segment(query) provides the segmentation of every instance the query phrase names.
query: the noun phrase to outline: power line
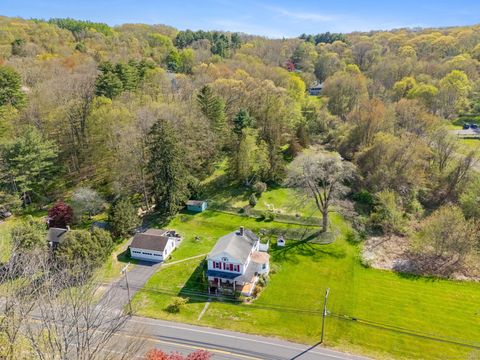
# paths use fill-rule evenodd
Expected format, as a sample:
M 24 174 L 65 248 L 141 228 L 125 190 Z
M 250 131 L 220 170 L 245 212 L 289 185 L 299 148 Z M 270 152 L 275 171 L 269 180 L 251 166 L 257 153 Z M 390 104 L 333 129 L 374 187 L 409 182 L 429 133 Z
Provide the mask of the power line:
M 363 325 L 379 329 L 397 333 L 405 335 L 429 340 L 439 342 L 447 343 L 477 350 L 480 350 L 480 344 L 468 343 L 468 341 L 464 339 L 452 338 L 444 337 L 440 335 L 435 334 L 418 332 L 413 330 L 391 325 L 381 323 L 359 318 L 347 315 L 341 314 L 329 313 L 329 315 L 335 318 L 345 321 L 352 322 Z

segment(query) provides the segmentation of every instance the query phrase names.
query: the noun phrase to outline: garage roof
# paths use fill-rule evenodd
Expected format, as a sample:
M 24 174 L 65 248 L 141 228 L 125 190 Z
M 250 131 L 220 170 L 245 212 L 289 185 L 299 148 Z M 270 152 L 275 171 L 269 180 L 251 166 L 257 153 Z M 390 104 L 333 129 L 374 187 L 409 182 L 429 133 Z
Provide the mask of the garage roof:
M 168 242 L 169 238 L 168 236 L 165 236 L 153 234 L 147 232 L 147 233 L 136 233 L 129 247 L 135 248 L 163 252 Z

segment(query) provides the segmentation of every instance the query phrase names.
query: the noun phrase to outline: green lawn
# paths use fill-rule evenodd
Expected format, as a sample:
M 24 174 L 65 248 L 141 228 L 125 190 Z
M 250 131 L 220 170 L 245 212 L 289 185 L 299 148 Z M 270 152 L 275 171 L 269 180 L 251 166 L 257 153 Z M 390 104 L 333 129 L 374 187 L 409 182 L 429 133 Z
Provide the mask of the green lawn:
M 134 306 L 140 315 L 280 337 L 311 344 L 318 342 L 321 328 L 321 317 L 319 313 L 322 307 L 325 288 L 331 288 L 328 308 L 333 314 L 354 316 L 358 318 L 406 329 L 474 343 L 480 339 L 480 284 L 403 276 L 390 272 L 365 268 L 359 264 L 359 247 L 344 241 L 344 235 L 348 228 L 338 216 L 333 216 L 335 227 L 340 234 L 335 243 L 328 245 L 317 245 L 309 243 L 289 241 L 285 249 L 271 249 L 272 266 L 275 270 L 267 287 L 253 304 L 233 304 L 225 302 L 213 302 L 200 320 L 196 320 L 205 305 L 205 298 L 190 296 L 191 300 L 179 314 L 171 314 L 165 311 L 173 295 L 184 295 L 188 291 L 202 289 L 203 259 L 195 259 L 160 269 L 148 282 L 144 290 L 137 293 L 134 299 Z M 436 359 L 441 358 L 462 358 L 479 355 L 468 348 L 442 342 L 436 342 L 404 334 L 330 316 L 327 320 L 326 333 L 326 345 L 379 357 L 414 358 Z M 275 228 L 286 232 L 297 231 L 303 227 L 272 222 L 263 222 L 228 214 L 209 211 L 201 214 L 193 215 L 180 214 L 168 225 L 187 237 L 173 256 L 173 261 L 208 252 L 218 237 L 243 225 L 254 230 Z M 195 241 L 195 235 L 200 236 L 200 241 Z M 314 232 L 313 227 L 306 232 Z

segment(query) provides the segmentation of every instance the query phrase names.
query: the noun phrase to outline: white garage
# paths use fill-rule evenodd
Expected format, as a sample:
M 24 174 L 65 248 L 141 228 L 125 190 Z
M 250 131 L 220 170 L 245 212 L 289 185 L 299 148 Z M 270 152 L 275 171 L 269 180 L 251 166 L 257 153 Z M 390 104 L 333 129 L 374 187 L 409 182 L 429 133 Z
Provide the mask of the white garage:
M 150 229 L 143 233 L 136 233 L 130 246 L 130 254 L 133 259 L 155 262 L 160 262 L 166 259 L 176 247 L 178 242 L 180 241 L 180 237 L 175 232 L 157 229 Z

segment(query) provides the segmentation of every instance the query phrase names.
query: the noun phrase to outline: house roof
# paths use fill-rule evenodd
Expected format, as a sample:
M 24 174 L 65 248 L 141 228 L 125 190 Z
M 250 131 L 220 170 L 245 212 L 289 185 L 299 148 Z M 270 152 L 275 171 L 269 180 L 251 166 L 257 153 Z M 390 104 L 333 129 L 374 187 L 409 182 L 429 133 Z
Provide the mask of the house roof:
M 68 229 L 51 227 L 53 228 L 51 228 L 48 229 L 47 237 L 47 241 L 54 243 L 59 243 L 64 240 L 65 235 L 68 231 Z
M 143 233 L 146 234 L 160 236 L 165 236 L 168 232 L 168 230 L 160 229 L 151 228 L 149 229 L 148 229 Z
M 152 234 L 147 232 L 143 233 L 136 233 L 130 245 L 130 247 L 148 250 L 163 252 L 168 242 L 169 238 L 168 236 L 164 236 L 156 234 Z M 155 229 L 150 229 L 153 230 Z
M 237 230 L 224 236 L 219 239 L 214 247 L 209 254 L 208 257 L 214 257 L 222 254 L 226 254 L 232 258 L 242 263 L 245 263 L 253 247 L 258 240 L 258 238 L 252 231 L 248 230 L 244 230 L 241 236 L 241 230 Z
M 261 252 L 255 251 L 252 253 L 251 260 L 254 262 L 258 264 L 265 264 L 269 262 L 270 255 L 268 253 L 264 252 Z
M 186 206 L 199 206 L 206 202 L 202 200 L 188 200 L 186 204 L 188 205 Z

